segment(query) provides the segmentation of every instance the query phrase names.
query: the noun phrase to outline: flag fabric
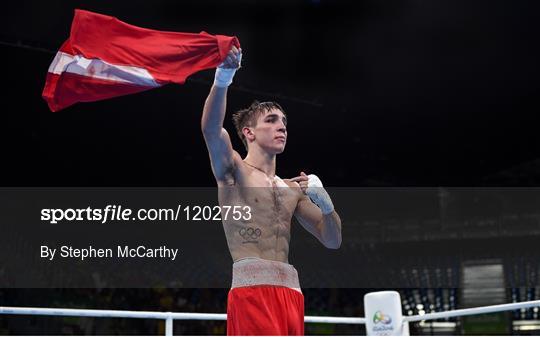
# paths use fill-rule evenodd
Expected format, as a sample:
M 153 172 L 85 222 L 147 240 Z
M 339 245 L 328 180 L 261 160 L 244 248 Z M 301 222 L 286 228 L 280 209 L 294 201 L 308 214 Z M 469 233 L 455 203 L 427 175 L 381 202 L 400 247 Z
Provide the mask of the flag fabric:
M 113 17 L 82 10 L 75 10 L 69 39 L 61 46 L 48 70 L 45 86 L 42 95 L 52 111 L 57 111 L 79 102 L 90 102 L 135 93 L 173 83 L 183 84 L 187 77 L 198 71 L 213 68 L 223 62 L 232 46 L 241 47 L 236 37 L 204 33 L 185 33 L 160 31 L 137 27 L 123 22 Z

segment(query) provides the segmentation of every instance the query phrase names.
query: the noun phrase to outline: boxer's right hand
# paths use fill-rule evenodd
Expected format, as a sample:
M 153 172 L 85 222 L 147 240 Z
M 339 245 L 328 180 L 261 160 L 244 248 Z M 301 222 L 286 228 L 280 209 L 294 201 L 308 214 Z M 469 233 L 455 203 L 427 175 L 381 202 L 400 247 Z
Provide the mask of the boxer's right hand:
M 241 63 L 242 53 L 241 48 L 239 49 L 233 46 L 229 52 L 225 60 L 217 67 L 215 76 L 214 85 L 218 87 L 224 88 L 229 86 L 232 82 L 234 76 L 237 69 L 241 68 Z
M 240 49 L 235 46 L 232 46 L 231 50 L 229 51 L 227 56 L 225 60 L 218 66 L 220 68 L 229 69 L 233 68 L 236 69 L 240 68 L 241 64 L 241 60 L 242 52 L 241 47 Z

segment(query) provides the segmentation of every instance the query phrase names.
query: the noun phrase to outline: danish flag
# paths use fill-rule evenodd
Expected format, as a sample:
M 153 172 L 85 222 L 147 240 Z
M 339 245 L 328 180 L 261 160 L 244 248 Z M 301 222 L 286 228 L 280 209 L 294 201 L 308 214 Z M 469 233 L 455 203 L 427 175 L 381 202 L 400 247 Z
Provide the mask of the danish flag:
M 57 111 L 79 102 L 90 102 L 135 93 L 173 83 L 183 84 L 187 77 L 198 71 L 214 68 L 224 61 L 232 46 L 241 47 L 238 40 L 235 36 L 211 35 L 205 32 L 195 33 L 166 32 L 137 27 L 123 22 L 113 17 L 77 9 L 72 24 L 69 39 L 63 44 L 49 67 L 42 96 L 46 100 L 51 111 Z

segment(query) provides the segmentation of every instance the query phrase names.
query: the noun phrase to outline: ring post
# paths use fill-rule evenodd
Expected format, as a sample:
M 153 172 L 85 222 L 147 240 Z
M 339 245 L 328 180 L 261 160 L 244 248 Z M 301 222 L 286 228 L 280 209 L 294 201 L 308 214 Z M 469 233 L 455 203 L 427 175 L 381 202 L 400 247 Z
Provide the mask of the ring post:
M 173 318 L 172 316 L 168 316 L 166 319 L 165 324 L 165 335 L 168 336 L 173 336 Z
M 369 293 L 364 296 L 364 305 L 366 321 L 366 331 L 368 336 L 409 336 L 409 331 L 408 322 L 404 322 L 402 313 L 400 296 L 398 292 L 394 291 L 382 291 Z

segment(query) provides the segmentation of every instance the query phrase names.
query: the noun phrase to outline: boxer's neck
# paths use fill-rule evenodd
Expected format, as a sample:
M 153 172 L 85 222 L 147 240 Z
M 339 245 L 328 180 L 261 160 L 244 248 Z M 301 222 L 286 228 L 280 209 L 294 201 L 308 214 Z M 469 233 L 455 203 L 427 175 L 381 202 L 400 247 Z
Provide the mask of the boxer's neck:
M 261 153 L 257 153 L 249 152 L 245 158 L 244 157 L 244 162 L 248 165 L 262 172 L 270 178 L 274 178 L 276 170 L 276 154 Z

